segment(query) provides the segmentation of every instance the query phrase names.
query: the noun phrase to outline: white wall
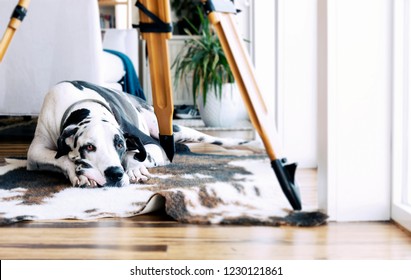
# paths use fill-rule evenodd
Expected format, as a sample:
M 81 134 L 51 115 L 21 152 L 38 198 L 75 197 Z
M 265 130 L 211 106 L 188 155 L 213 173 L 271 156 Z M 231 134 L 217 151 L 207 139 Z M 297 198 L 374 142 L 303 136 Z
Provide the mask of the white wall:
M 262 81 L 263 92 L 267 92 L 282 140 L 284 153 L 289 160 L 299 162 L 300 166 L 309 167 L 319 165 L 319 182 L 320 204 L 330 215 L 332 220 L 345 221 L 376 220 L 386 220 L 390 218 L 391 114 L 392 53 L 391 49 L 392 29 L 392 0 L 272 0 L 270 1 L 254 1 L 255 9 L 255 60 L 258 78 Z
M 320 81 L 320 108 L 321 113 L 320 126 L 321 139 L 319 170 L 321 201 L 322 206 L 327 209 L 332 219 L 340 221 L 384 220 L 390 219 L 390 177 L 391 155 L 390 151 L 391 125 L 391 84 L 392 58 L 391 54 L 392 18 L 392 1 L 388 0 L 319 0 L 320 9 L 319 20 L 327 26 L 321 30 L 327 33 L 320 36 L 321 49 L 326 50 L 326 60 L 321 60 L 320 71 L 322 75 Z
M 276 1 L 271 0 L 269 1 L 254 1 L 252 7 L 253 5 L 253 20 L 250 24 L 253 30 L 250 40 L 253 47 L 253 51 L 251 54 L 255 67 L 257 79 L 262 93 L 264 96 L 269 108 L 275 119 L 276 125 L 278 125 L 278 111 L 276 107 L 277 102 L 276 98 L 277 92 L 277 74 L 276 70 L 277 66 L 277 51 L 276 40 L 277 28 Z
M 253 39 L 255 51 L 255 65 L 260 84 L 269 104 L 274 113 L 282 145 L 282 154 L 292 161 L 298 162 L 301 167 L 316 167 L 317 163 L 317 71 L 317 61 L 316 57 L 317 43 L 317 30 L 316 19 L 317 15 L 316 0 L 271 0 L 269 1 L 254 1 L 255 11 L 255 34 Z

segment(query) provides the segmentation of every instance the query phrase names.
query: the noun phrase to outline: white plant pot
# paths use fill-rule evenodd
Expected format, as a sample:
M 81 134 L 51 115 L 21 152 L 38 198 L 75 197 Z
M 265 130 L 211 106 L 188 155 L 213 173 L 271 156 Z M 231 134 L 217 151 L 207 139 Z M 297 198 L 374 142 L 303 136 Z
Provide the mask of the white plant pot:
M 216 96 L 214 89 L 210 89 L 210 93 L 209 91 L 207 95 L 206 105 L 203 104 L 203 98 L 201 95 L 197 98 L 197 102 L 200 113 L 200 115 L 206 126 L 213 127 L 230 127 L 236 124 L 241 120 L 247 119 L 247 113 L 239 91 L 236 84 L 230 84 L 228 83 L 223 85 L 222 91 L 221 100 Z

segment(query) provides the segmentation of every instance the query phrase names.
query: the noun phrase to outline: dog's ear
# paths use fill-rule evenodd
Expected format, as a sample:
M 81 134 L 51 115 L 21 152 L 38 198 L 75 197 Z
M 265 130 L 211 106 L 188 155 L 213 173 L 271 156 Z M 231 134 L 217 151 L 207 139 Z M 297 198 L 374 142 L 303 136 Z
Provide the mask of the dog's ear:
M 134 159 L 138 160 L 138 161 L 142 162 L 146 159 L 147 155 L 144 145 L 141 141 L 140 138 L 130 134 L 126 133 L 125 132 L 124 137 L 126 140 L 127 151 L 136 151 L 135 156 L 134 154 Z
M 66 155 L 71 151 L 71 147 L 69 145 L 70 141 L 72 141 L 74 136 L 77 132 L 79 128 L 75 125 L 70 125 L 64 129 L 57 141 L 57 152 L 55 156 L 56 160 L 62 156 Z

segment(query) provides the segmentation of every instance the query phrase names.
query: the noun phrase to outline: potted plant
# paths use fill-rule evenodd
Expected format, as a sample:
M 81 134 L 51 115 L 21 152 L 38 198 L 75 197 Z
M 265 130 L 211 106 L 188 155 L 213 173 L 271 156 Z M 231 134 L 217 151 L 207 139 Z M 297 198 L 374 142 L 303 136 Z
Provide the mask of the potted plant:
M 173 11 L 177 21 L 174 24 L 174 34 L 181 35 L 186 35 L 185 30 L 187 29 L 191 31 L 191 32 L 195 32 L 191 26 L 192 25 L 198 29 L 200 25 L 200 21 L 199 17 L 197 13 L 193 12 L 202 5 L 200 0 L 171 0 L 170 3 L 172 10 Z M 187 20 L 192 24 L 190 25 Z
M 200 30 L 193 26 L 189 20 L 187 21 L 195 31 L 196 36 L 186 29 L 186 33 L 192 37 L 185 41 L 185 46 L 179 53 L 173 63 L 175 84 L 182 80 L 186 82 L 186 78 L 190 77 L 194 102 L 197 102 L 201 117 L 207 126 L 214 126 L 225 127 L 230 126 L 237 122 L 240 115 L 244 115 L 245 110 L 237 88 L 234 82 L 234 77 L 231 70 L 219 40 L 202 11 L 198 8 L 198 14 L 201 22 L 201 26 Z

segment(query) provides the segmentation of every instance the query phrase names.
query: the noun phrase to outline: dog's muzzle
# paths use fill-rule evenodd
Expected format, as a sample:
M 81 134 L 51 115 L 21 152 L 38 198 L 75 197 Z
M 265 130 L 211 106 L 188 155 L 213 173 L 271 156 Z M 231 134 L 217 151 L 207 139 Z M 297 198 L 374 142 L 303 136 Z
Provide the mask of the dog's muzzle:
M 107 182 L 106 185 L 111 186 L 121 186 L 121 180 L 123 179 L 124 173 L 124 169 L 121 167 L 116 166 L 112 166 L 112 167 L 107 168 L 104 172 Z

